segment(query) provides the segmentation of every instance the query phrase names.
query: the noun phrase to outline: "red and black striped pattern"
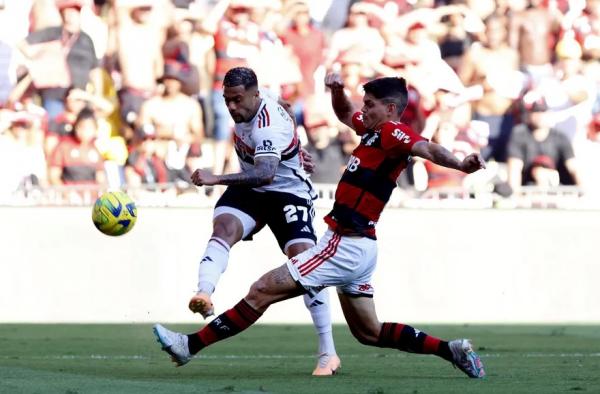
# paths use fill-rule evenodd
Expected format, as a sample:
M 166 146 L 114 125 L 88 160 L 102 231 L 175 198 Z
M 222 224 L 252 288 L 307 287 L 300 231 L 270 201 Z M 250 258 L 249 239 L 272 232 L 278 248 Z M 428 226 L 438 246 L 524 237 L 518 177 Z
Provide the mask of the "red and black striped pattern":
M 435 354 L 445 359 L 452 360 L 452 355 L 449 349 L 447 342 L 429 335 L 410 326 L 399 323 L 383 323 L 379 336 L 378 342 L 376 346 L 384 348 L 392 348 L 408 352 L 422 354 Z
M 253 308 L 243 299 L 231 309 L 220 315 L 196 334 L 200 344 L 197 349 L 194 349 L 196 352 L 207 346 L 235 335 L 241 332 L 256 322 L 260 318 L 262 314 Z M 190 351 L 193 349 L 190 345 Z
M 344 234 L 361 235 L 376 239 L 375 226 L 385 205 L 388 201 L 396 185 L 396 179 L 409 163 L 411 148 L 416 142 L 425 140 L 406 125 L 399 122 L 386 122 L 379 130 L 369 130 L 364 127 L 360 113 L 356 113 L 353 118 L 356 131 L 362 137 L 359 145 L 353 152 L 346 169 L 337 187 L 334 206 L 331 212 L 326 216 L 325 220 L 334 231 Z

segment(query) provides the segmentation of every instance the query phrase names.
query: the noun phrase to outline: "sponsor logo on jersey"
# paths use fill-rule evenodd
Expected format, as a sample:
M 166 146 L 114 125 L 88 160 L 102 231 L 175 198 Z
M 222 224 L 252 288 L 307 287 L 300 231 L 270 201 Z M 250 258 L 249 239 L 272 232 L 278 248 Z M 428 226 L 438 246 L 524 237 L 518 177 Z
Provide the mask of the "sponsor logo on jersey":
M 256 147 L 256 152 L 273 152 L 277 149 L 274 147 L 273 148 L 273 144 L 271 140 L 263 140 L 262 143 L 263 144 Z
M 360 159 L 357 157 L 353 155 L 351 155 L 347 164 L 347 170 L 350 172 L 355 172 L 358 168 L 360 164 Z
M 397 128 L 393 130 L 392 135 L 394 137 L 399 140 L 399 141 L 407 144 L 411 142 L 411 138 L 407 134 L 400 130 L 400 129 Z

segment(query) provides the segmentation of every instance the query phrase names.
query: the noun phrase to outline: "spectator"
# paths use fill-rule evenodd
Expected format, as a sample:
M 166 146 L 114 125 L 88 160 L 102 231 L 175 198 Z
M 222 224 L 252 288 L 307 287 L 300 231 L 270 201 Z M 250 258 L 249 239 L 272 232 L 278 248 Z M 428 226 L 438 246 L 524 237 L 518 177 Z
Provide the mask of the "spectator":
M 46 161 L 43 149 L 43 132 L 41 126 L 41 119 L 24 112 L 14 112 L 7 110 L 0 110 L 0 168 L 4 169 L 0 173 L 0 196 L 16 191 L 20 187 L 33 186 L 46 186 L 48 181 Z
M 50 27 L 31 33 L 19 47 L 29 61 L 28 68 L 32 81 L 42 98 L 42 103 L 50 118 L 53 118 L 62 112 L 64 108 L 63 98 L 68 87 L 72 85 L 77 88 L 85 90 L 89 81 L 93 82 L 96 87 L 96 91 L 100 91 L 100 77 L 94 45 L 91 39 L 85 32 L 81 31 L 80 11 L 83 4 L 82 0 L 57 0 L 56 4 L 60 12 L 62 22 L 62 26 Z
M 486 122 L 489 126 L 489 145 L 481 152 L 485 160 L 493 159 L 500 162 L 507 162 L 506 150 L 511 131 L 515 123 L 513 112 L 513 102 L 519 96 L 524 87 L 523 79 L 518 71 L 519 64 L 518 53 L 508 45 L 506 40 L 507 34 L 506 21 L 504 17 L 496 14 L 488 17 L 485 21 L 485 34 L 482 44 L 476 43 L 472 45 L 467 54 L 460 70 L 461 80 L 468 86 L 479 84 L 483 87 L 483 97 L 473 103 L 474 119 Z
M 165 162 L 157 154 L 156 134 L 148 133 L 141 132 L 141 136 L 142 140 L 136 149 L 132 151 L 128 158 L 125 170 L 126 184 L 135 187 L 142 185 L 151 185 L 159 183 L 165 183 L 169 181 L 169 174 Z
M 103 161 L 100 153 L 94 145 L 98 130 L 97 122 L 92 110 L 88 108 L 84 108 L 78 115 L 73 127 L 74 131 L 73 137 L 61 140 L 54 151 L 49 161 L 49 180 L 52 185 L 56 185 L 67 184 L 72 185 L 79 184 L 94 184 L 103 185 L 105 182 L 105 175 L 103 169 Z
M 517 190 L 523 185 L 531 184 L 548 187 L 558 186 L 560 184 L 579 184 L 578 172 L 572 146 L 567 137 L 553 129 L 547 115 L 547 105 L 543 102 L 535 102 L 529 112 L 526 123 L 516 126 L 511 137 L 508 149 L 508 180 L 512 190 Z
M 164 39 L 162 28 L 157 19 L 152 0 L 133 0 L 128 2 L 120 1 L 116 3 L 116 27 L 112 32 L 112 57 L 117 60 L 120 73 L 120 81 L 121 87 L 119 91 L 121 117 L 126 125 L 133 126 L 139 115 L 142 104 L 154 94 L 156 87 L 156 81 L 162 73 L 163 65 L 161 46 Z M 127 131 L 126 138 L 130 137 L 131 130 Z
M 374 65 L 381 64 L 385 51 L 385 43 L 379 31 L 369 26 L 368 17 L 367 13 L 371 8 L 361 2 L 357 2 L 352 5 L 350 9 L 350 13 L 348 17 L 347 26 L 335 32 L 331 38 L 330 47 L 326 56 L 325 63 L 326 68 L 329 69 L 337 67 L 341 64 L 349 62 L 357 62 L 367 69 L 372 69 Z M 374 69 L 363 73 L 374 76 Z
M 44 149 L 47 155 L 51 155 L 56 146 L 60 140 L 66 137 L 74 137 L 73 127 L 78 115 L 84 107 L 88 106 L 96 112 L 99 116 L 104 116 L 112 111 L 113 107 L 111 103 L 101 97 L 95 96 L 80 89 L 71 87 L 66 90 L 64 101 L 64 110 L 56 116 L 49 120 L 48 130 L 45 140 Z
M 6 102 L 16 82 L 16 68 L 18 64 L 18 52 L 15 47 L 17 43 L 23 40 L 28 35 L 29 21 L 28 14 L 31 7 L 31 0 L 0 2 L 0 33 L 0 107 Z
M 298 61 L 302 78 L 302 82 L 299 86 L 300 103 L 307 100 L 311 95 L 315 94 L 315 73 L 318 67 L 322 64 L 326 47 L 325 37 L 322 31 L 311 21 L 308 4 L 304 1 L 295 1 L 289 6 L 288 13 L 291 24 L 281 33 L 283 43 L 291 48 Z M 301 105 L 295 105 L 296 118 L 300 120 L 298 123 L 302 124 L 301 117 Z
M 186 170 L 186 161 L 190 150 L 198 152 L 204 138 L 204 131 L 202 123 L 202 111 L 198 102 L 187 95 L 181 92 L 183 76 L 186 71 L 185 65 L 170 61 L 165 64 L 164 72 L 160 80 L 163 87 L 162 93 L 152 98 L 143 104 L 140 116 L 140 127 L 144 133 L 153 134 L 158 138 L 156 152 L 159 157 L 164 160 L 171 172 L 178 174 L 180 179 L 190 180 Z
M 529 82 L 530 86 L 535 87 L 544 78 L 552 76 L 553 72 L 551 63 L 552 59 L 552 45 L 548 45 L 554 38 L 560 27 L 560 15 L 559 11 L 553 8 L 551 9 L 542 5 L 543 0 L 527 0 L 525 9 L 514 12 L 511 21 L 509 33 L 509 38 L 510 46 L 519 52 L 520 65 L 522 69 L 529 77 Z
M 306 102 L 304 113 L 305 125 L 308 142 L 306 149 L 312 156 L 315 163 L 315 168 L 311 178 L 312 182 L 323 183 L 335 183 L 339 178 L 347 162 L 348 156 L 345 151 L 351 151 L 356 145 L 355 143 L 350 149 L 344 149 L 344 144 L 343 135 L 339 131 L 340 125 L 330 105 L 331 99 L 328 94 L 312 95 Z
M 189 87 L 186 93 L 194 93 L 197 97 L 202 108 L 204 129 L 212 132 L 214 125 L 214 115 L 212 109 L 211 95 L 213 84 L 216 58 L 214 50 L 214 31 L 210 30 L 211 15 L 215 12 L 215 8 L 209 9 L 202 3 L 195 3 L 194 7 L 189 10 L 181 9 L 176 9 L 177 18 L 174 35 L 163 45 L 163 53 L 166 58 L 190 64 L 194 72 L 192 80 L 188 82 Z
M 219 22 L 215 36 L 216 68 L 212 94 L 212 102 L 214 114 L 214 130 L 212 135 L 215 141 L 214 148 L 214 174 L 221 174 L 225 169 L 225 164 L 228 152 L 232 152 L 231 138 L 232 126 L 229 113 L 223 97 L 222 82 L 226 72 L 233 67 L 246 66 L 249 58 L 255 57 L 259 53 L 260 41 L 260 27 L 250 19 L 253 2 L 249 0 L 233 0 L 229 2 L 221 0 L 215 7 L 229 4 L 223 19 Z

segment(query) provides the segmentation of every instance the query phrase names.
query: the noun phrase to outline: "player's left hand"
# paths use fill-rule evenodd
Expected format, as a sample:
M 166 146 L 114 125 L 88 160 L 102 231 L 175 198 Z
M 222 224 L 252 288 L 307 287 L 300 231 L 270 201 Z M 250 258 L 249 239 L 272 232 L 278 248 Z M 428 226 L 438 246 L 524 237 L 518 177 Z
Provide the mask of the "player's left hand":
M 191 177 L 193 184 L 197 186 L 209 186 L 218 184 L 218 177 L 209 171 L 201 169 L 196 169 Z
M 466 173 L 472 173 L 480 169 L 484 169 L 486 168 L 484 159 L 480 154 L 476 153 L 472 153 L 464 158 L 461 164 L 461 170 Z
M 315 165 L 312 155 L 306 150 L 302 147 L 300 150 L 300 155 L 302 160 L 302 164 L 305 171 L 310 174 L 314 173 Z

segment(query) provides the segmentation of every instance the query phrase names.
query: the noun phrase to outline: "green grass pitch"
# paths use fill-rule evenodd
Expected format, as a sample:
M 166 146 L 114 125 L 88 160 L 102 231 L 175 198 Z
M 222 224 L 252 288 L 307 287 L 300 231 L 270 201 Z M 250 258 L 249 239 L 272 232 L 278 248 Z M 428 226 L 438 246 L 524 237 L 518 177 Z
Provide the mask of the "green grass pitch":
M 335 326 L 334 333 L 338 352 L 342 359 L 342 370 L 334 377 L 317 378 L 309 376 L 315 363 L 316 337 L 311 326 L 258 325 L 235 337 L 206 349 L 200 356 L 182 368 L 176 368 L 154 340 L 150 325 L 20 325 L 2 324 L 0 328 L 0 393 L 224 393 L 560 393 L 580 392 L 600 393 L 600 326 L 415 326 L 430 334 L 447 339 L 462 337 L 471 338 L 484 362 L 488 376 L 482 380 L 469 379 L 459 371 L 437 357 L 417 355 L 363 346 L 353 339 L 346 326 Z M 166 326 L 190 333 L 195 327 L 188 325 Z

